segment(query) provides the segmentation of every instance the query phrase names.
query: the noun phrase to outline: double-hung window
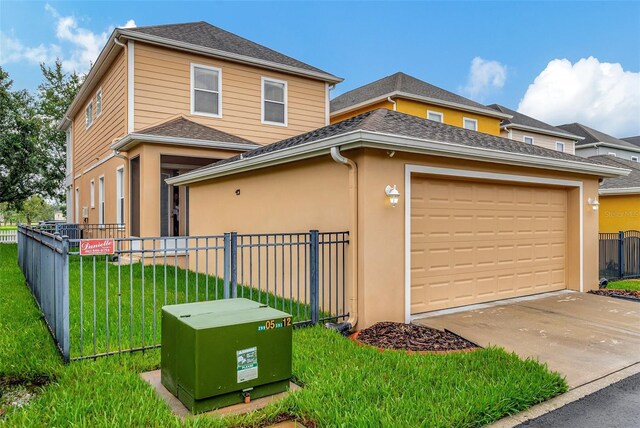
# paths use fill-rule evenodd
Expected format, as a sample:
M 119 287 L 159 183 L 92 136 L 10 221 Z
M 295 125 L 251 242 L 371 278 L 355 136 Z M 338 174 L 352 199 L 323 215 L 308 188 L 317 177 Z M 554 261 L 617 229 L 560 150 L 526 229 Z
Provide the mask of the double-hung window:
M 98 117 L 101 115 L 102 111 L 102 88 L 99 88 L 96 94 L 96 117 Z
M 221 98 L 221 70 L 215 67 L 193 64 L 191 64 L 191 113 L 194 114 L 215 117 L 222 117 Z
M 93 101 L 92 101 L 86 106 L 85 111 L 85 122 L 86 128 L 88 128 L 92 126 L 93 120 Z
M 474 131 L 477 131 L 477 120 L 468 118 L 464 117 L 466 118 L 463 118 L 463 127 L 466 129 Z
M 105 206 L 105 197 L 104 180 L 104 176 L 100 176 L 102 177 L 99 177 L 99 203 L 98 207 L 99 211 L 99 224 L 102 225 L 104 224 Z
M 562 142 L 556 142 L 556 150 L 562 152 L 566 151 L 565 150 L 565 144 Z
M 532 145 L 534 142 L 534 138 L 529 136 L 524 136 L 523 139 L 524 143 Z
M 262 123 L 284 126 L 287 126 L 287 82 L 285 81 L 267 78 L 262 77 Z
M 429 111 L 427 113 L 427 119 L 438 122 L 442 123 L 443 121 L 443 114 L 439 112 Z
M 90 185 L 90 206 L 92 209 L 95 208 L 95 184 L 94 180 L 91 180 Z

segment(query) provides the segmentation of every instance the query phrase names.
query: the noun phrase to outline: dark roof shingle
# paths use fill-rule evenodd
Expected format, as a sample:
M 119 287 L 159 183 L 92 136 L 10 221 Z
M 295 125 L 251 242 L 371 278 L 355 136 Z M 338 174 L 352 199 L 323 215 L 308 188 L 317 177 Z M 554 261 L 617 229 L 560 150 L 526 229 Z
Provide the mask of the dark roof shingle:
M 581 124 L 579 123 L 572 123 L 560 125 L 558 127 L 570 133 L 584 137 L 584 140 L 578 141 L 575 146 L 601 142 L 637 149 L 637 146 L 629 142 L 617 138 Z
M 238 136 L 221 131 L 217 129 L 194 122 L 183 117 L 177 117 L 162 123 L 136 132 L 136 134 L 161 136 L 221 142 L 241 144 L 252 144 L 257 145 L 251 141 Z
M 401 72 L 391 75 L 347 92 L 331 100 L 331 112 L 335 112 L 376 98 L 394 92 L 400 92 L 462 105 L 489 112 L 493 111 L 482 104 L 443 89 Z
M 567 138 L 576 137 L 576 135 L 570 133 L 563 129 L 551 125 L 531 117 L 498 104 L 493 104 L 486 106 L 500 112 L 514 116 L 510 119 L 503 119 L 501 124 L 506 125 L 510 124 L 526 126 L 527 127 L 536 128 L 542 131 L 547 131 L 555 133 L 567 134 Z
M 640 147 L 640 136 L 634 136 L 632 137 L 627 137 L 621 139 Z
M 608 155 L 601 155 L 589 157 L 589 159 L 610 166 L 621 168 L 625 168 L 631 170 L 630 174 L 623 177 L 609 178 L 605 178 L 601 184 L 599 189 L 615 189 L 636 188 L 640 188 L 640 163 Z

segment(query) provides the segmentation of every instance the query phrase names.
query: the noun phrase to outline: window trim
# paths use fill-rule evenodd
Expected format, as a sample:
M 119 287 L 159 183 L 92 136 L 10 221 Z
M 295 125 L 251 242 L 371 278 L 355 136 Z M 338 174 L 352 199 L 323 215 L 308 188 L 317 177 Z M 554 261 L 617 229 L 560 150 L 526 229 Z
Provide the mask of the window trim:
M 96 118 L 100 117 L 102 113 L 103 109 L 103 94 L 102 87 L 100 87 L 96 92 L 96 96 L 95 94 L 96 100 Z M 100 96 L 100 111 L 98 111 L 98 93 Z
M 85 108 L 85 128 L 88 129 L 93 125 L 93 99 L 91 99 Z M 91 106 L 91 112 L 89 116 L 87 118 L 87 111 Z
M 222 110 L 222 72 L 221 68 L 202 64 L 192 63 L 190 65 L 190 107 L 192 115 L 202 116 L 216 118 L 222 118 L 223 115 Z M 216 114 L 201 112 L 196 112 L 195 107 L 195 68 L 200 68 L 212 71 L 216 71 L 218 74 L 218 113 Z M 203 89 L 198 89 L 196 90 L 214 93 L 217 92 Z
M 76 186 L 75 189 L 74 200 L 75 198 L 75 214 L 74 212 L 75 217 L 74 220 L 76 224 L 80 223 L 80 194 L 80 190 L 79 186 Z
M 283 80 L 262 76 L 261 79 L 261 124 L 285 127 L 289 126 L 288 125 L 288 82 Z M 265 101 L 265 82 L 270 82 L 282 84 L 284 85 L 284 122 L 282 123 L 278 122 L 274 122 L 265 120 Z M 280 103 L 277 101 L 268 100 L 269 102 Z
M 429 118 L 430 113 L 431 114 L 438 115 L 440 116 L 440 120 L 435 122 L 444 123 L 444 113 L 436 111 L 428 110 L 427 111 L 427 117 L 425 117 L 429 120 L 436 121 L 434 120 Z
M 610 156 L 617 157 L 617 154 L 614 152 L 608 152 L 607 155 Z
M 525 135 L 523 135 L 523 142 L 526 144 L 534 145 L 535 141 L 535 138 L 531 136 Z M 525 140 L 530 139 L 531 141 L 531 143 L 529 143 Z
M 99 185 L 98 196 L 99 201 L 98 202 L 99 205 L 98 210 L 98 224 L 103 228 L 104 228 L 106 211 L 105 206 L 105 184 L 104 175 L 100 175 L 98 178 Z
M 116 168 L 116 219 L 115 223 L 119 225 L 125 224 L 124 219 L 124 202 L 126 202 L 124 192 L 125 188 L 124 171 L 124 165 L 121 165 Z M 121 199 L 123 202 L 121 205 Z
M 465 117 L 463 117 L 462 121 L 462 125 L 463 129 L 465 129 L 473 131 L 478 132 L 478 120 L 476 119 Z M 475 129 L 470 129 L 465 127 L 465 123 L 466 121 L 470 121 L 474 123 L 475 125 Z
M 90 184 L 90 207 L 91 209 L 95 209 L 95 180 L 93 179 L 91 179 Z
M 637 156 L 631 156 L 631 161 L 640 162 L 639 157 Z
M 563 152 L 561 153 L 565 153 L 565 150 L 566 146 L 564 142 L 560 142 L 556 141 L 555 143 L 556 149 L 556 151 Z M 562 149 L 561 151 L 559 148 L 560 146 Z

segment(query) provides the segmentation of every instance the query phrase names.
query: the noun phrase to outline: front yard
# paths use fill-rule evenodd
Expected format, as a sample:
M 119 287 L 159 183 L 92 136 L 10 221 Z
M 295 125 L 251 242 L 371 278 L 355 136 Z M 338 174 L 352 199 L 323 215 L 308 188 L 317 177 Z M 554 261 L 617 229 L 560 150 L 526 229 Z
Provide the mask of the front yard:
M 640 291 L 640 279 L 631 279 L 627 280 L 612 281 L 607 285 L 607 289 L 618 289 L 625 290 Z
M 182 421 L 171 414 L 168 408 L 138 376 L 139 372 L 159 368 L 159 350 L 75 362 L 63 365 L 17 266 L 15 245 L 0 245 L 0 389 L 14 382 L 47 379 L 51 382 L 40 389 L 36 397 L 22 407 L 10 406 L 0 397 L 0 424 L 19 426 L 263 426 L 283 418 L 297 419 L 309 426 L 425 426 L 467 427 L 481 426 L 564 392 L 567 385 L 560 376 L 531 360 L 523 361 L 516 356 L 494 348 L 468 353 L 441 355 L 419 355 L 365 348 L 322 328 L 297 329 L 294 333 L 293 373 L 303 389 L 262 411 L 241 417 L 218 418 L 203 416 Z

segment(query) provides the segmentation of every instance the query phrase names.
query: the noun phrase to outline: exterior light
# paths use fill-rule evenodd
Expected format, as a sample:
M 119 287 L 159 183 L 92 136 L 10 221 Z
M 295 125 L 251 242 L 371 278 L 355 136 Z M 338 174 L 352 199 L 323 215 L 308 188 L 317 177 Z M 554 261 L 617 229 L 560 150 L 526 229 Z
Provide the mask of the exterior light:
M 391 186 L 387 185 L 385 189 L 385 193 L 389 198 L 390 203 L 392 207 L 396 207 L 398 203 L 400 194 L 398 190 L 397 189 L 396 185 Z
M 599 202 L 597 198 L 588 198 L 588 204 L 591 205 L 592 209 L 595 211 L 597 211 L 599 207 Z

